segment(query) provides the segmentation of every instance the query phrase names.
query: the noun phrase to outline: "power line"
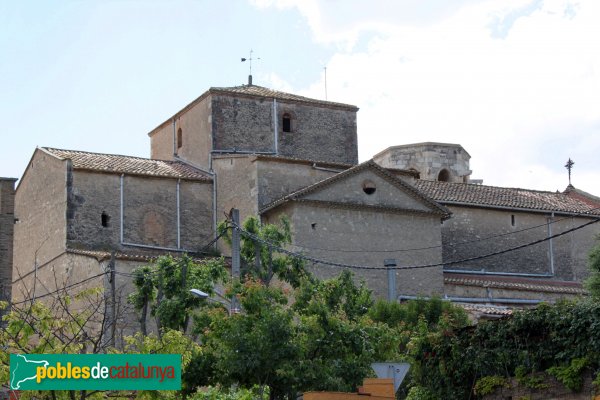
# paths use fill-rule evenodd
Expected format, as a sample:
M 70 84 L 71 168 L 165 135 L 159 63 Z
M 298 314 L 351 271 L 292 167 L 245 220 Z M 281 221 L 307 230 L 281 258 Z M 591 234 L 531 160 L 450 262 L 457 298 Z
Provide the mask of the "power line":
M 584 212 L 579 213 L 551 221 L 546 223 L 533 226 L 514 231 L 503 233 L 493 235 L 476 239 L 446 244 L 416 248 L 382 250 L 370 250 L 366 251 L 360 250 L 323 248 L 319 247 L 307 246 L 296 244 L 290 244 L 293 246 L 303 249 L 347 253 L 388 253 L 405 252 L 429 250 L 438 248 L 447 247 L 451 248 L 459 246 L 471 244 L 507 236 L 513 235 L 557 223 L 574 217 L 583 216 L 589 216 L 593 218 L 599 218 L 599 216 L 594 216 L 588 213 L 593 211 L 600 210 L 600 206 Z
M 36 300 L 42 298 L 52 295 L 61 291 L 63 291 L 75 286 L 82 284 L 91 280 L 107 274 L 110 272 L 108 271 L 92 276 L 80 281 L 74 283 L 63 287 L 56 290 L 52 292 L 50 292 L 40 296 L 36 296 Z M 27 299 L 19 302 L 11 303 L 14 305 L 16 305 L 31 301 L 31 299 Z
M 443 266 L 451 265 L 488 258 L 494 256 L 518 250 L 545 242 L 554 238 L 559 237 L 578 230 L 590 225 L 600 222 L 600 219 L 595 219 L 579 226 L 541 239 L 517 246 L 502 250 L 478 256 L 453 261 L 438 263 L 410 266 L 391 267 L 371 266 L 366 266 L 347 264 L 328 261 L 319 259 L 295 252 L 290 251 L 259 237 L 256 235 L 246 231 L 238 225 L 232 224 L 233 229 L 238 229 L 240 233 L 251 239 L 259 242 L 266 246 L 279 252 L 297 258 L 314 263 L 336 267 L 361 270 L 386 270 L 393 269 L 397 270 L 429 268 Z

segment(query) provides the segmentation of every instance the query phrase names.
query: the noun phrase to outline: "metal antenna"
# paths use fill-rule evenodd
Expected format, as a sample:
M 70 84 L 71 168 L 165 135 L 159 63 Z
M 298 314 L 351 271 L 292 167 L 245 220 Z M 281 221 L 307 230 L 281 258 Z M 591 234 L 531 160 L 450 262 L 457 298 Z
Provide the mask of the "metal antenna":
M 252 84 L 252 61 L 253 59 L 258 60 L 260 60 L 260 57 L 256 58 L 254 58 L 252 57 L 253 51 L 251 48 L 250 53 L 250 54 L 248 58 L 241 58 L 241 62 L 249 61 L 249 70 L 248 85 L 251 86 Z
M 327 68 L 328 67 L 324 66 L 324 81 L 325 93 L 325 97 L 326 101 L 328 99 L 327 94 Z
M 571 172 L 573 167 L 575 163 L 569 158 L 566 164 L 565 163 L 565 167 L 568 171 L 569 181 L 569 185 L 571 185 Z

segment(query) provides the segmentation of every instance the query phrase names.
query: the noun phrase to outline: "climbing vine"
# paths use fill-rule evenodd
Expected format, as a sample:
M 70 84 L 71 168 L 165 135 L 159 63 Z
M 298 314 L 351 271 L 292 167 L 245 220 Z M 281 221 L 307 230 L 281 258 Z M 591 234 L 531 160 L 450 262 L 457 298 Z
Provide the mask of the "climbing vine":
M 500 386 L 501 379 L 516 377 L 518 382 L 530 388 L 543 389 L 544 383 L 541 377 L 546 373 L 553 375 L 568 388 L 574 391 L 580 390 L 584 373 L 600 374 L 600 303 L 588 299 L 575 302 L 563 302 L 553 305 L 542 304 L 535 309 L 515 313 L 512 318 L 482 322 L 478 325 L 451 330 L 441 330 L 434 332 L 423 329 L 411 340 L 410 353 L 413 363 L 408 385 L 425 389 L 435 397 L 447 399 L 462 399 L 482 395 L 493 387 Z M 600 378 L 595 379 L 600 384 Z

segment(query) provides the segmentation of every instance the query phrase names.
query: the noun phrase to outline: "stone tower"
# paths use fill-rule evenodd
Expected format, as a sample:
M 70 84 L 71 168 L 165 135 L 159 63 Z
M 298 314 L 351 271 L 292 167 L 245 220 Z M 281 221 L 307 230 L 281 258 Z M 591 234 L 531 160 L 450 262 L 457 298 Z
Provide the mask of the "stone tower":
M 14 200 L 15 190 L 14 186 L 17 179 L 11 178 L 0 178 L 0 301 L 9 301 L 11 297 L 12 267 L 13 255 L 13 243 L 15 218 L 14 213 Z M 0 311 L 0 318 L 2 315 L 2 311 Z
M 244 85 L 239 87 L 212 88 L 149 133 L 151 140 L 151 158 L 165 160 L 182 159 L 202 168 L 209 169 L 211 155 L 228 154 L 256 154 L 269 155 L 321 162 L 333 162 L 354 165 L 358 163 L 356 114 L 358 110 L 357 106 L 314 99 L 277 91 L 255 85 Z
M 439 181 L 461 183 L 468 183 L 472 172 L 469 168 L 469 164 L 470 156 L 462 146 L 458 144 L 452 144 L 429 142 L 422 143 L 394 146 L 388 148 L 377 154 L 373 157 L 374 161 L 384 167 L 389 168 L 407 169 L 417 171 L 423 180 Z

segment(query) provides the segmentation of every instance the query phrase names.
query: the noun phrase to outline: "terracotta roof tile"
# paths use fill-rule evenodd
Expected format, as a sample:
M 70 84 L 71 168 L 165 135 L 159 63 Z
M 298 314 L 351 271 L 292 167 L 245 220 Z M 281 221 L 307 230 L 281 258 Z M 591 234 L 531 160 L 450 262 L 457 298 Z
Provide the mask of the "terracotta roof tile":
M 465 275 L 444 273 L 444 283 L 448 284 L 506 289 L 541 292 L 558 293 L 581 295 L 586 295 L 587 291 L 579 283 L 571 282 L 556 281 L 544 279 L 526 279 L 512 278 L 497 276 Z
M 94 153 L 81 151 L 57 149 L 45 147 L 42 149 L 62 159 L 68 159 L 72 161 L 73 168 L 93 171 L 123 174 L 142 175 L 158 177 L 164 177 L 185 179 L 203 181 L 211 181 L 212 179 L 209 175 L 191 166 L 181 162 L 175 161 L 156 160 L 144 158 L 110 154 Z
M 562 193 L 530 190 L 526 189 L 497 187 L 483 185 L 420 180 L 414 183 L 416 188 L 422 191 L 428 196 L 443 204 L 461 204 L 479 206 L 561 212 L 573 214 L 586 213 L 600 215 L 600 210 L 578 199 Z
M 563 193 L 568 196 L 583 202 L 595 208 L 600 206 L 600 198 L 584 191 L 576 188 L 570 184 Z
M 162 251 L 137 251 L 133 250 L 126 252 L 118 251 L 114 253 L 115 259 L 122 260 L 144 262 L 151 262 L 161 256 L 170 255 L 174 257 L 178 257 L 184 254 L 180 252 Z M 67 248 L 66 253 L 75 254 L 95 258 L 99 261 L 109 260 L 113 254 L 109 251 L 86 249 Z M 199 253 L 185 253 L 190 256 L 197 262 L 214 258 L 216 257 L 204 255 Z M 229 264 L 229 259 L 226 258 L 226 264 Z
M 487 305 L 476 304 L 458 303 L 454 303 L 464 309 L 468 312 L 475 312 L 490 315 L 506 316 L 510 316 L 513 314 L 513 310 L 507 307 Z
M 356 106 L 347 104 L 315 99 L 279 91 L 256 85 L 240 85 L 242 86 L 228 87 L 211 87 L 209 91 L 212 92 L 219 92 L 254 96 L 272 98 L 280 100 L 287 100 L 313 104 L 330 106 L 347 108 L 355 110 L 359 110 Z

